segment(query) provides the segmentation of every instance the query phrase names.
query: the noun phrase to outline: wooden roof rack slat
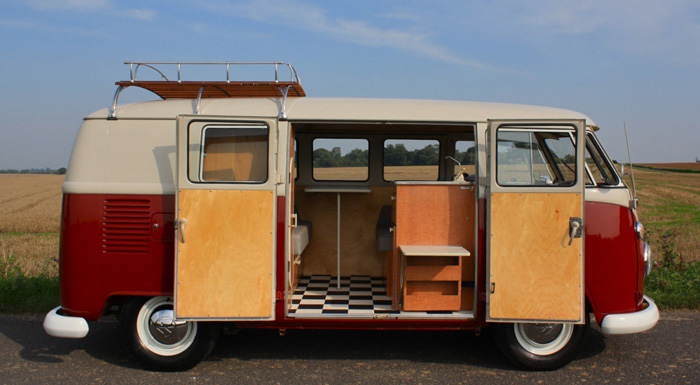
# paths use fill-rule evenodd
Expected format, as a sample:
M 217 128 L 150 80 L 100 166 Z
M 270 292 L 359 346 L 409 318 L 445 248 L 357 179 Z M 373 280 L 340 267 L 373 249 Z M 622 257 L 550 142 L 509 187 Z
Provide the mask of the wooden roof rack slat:
M 120 92 L 124 89 L 133 86 L 149 90 L 163 99 L 197 99 L 196 109 L 195 113 L 199 114 L 199 106 L 202 98 L 283 98 L 282 108 L 280 112 L 280 117 L 286 117 L 286 103 L 287 97 L 302 97 L 306 96 L 296 71 L 291 64 L 280 62 L 203 62 L 199 63 L 191 62 L 125 62 L 130 68 L 130 80 L 120 81 L 115 83 L 118 87 L 114 97 L 113 104 L 109 115 L 109 119 L 116 119 L 116 106 Z M 210 65 L 219 66 L 225 66 L 226 79 L 222 81 L 182 81 L 182 66 L 204 66 Z M 257 81 L 231 81 L 231 67 L 239 66 L 269 66 L 274 68 L 274 76 L 271 80 Z M 145 67 L 154 71 L 159 75 L 161 80 L 138 80 L 138 72 L 141 67 Z M 169 80 L 165 73 L 155 65 L 169 67 L 177 66 L 177 80 Z M 288 81 L 280 81 L 279 77 L 280 67 L 287 68 L 290 75 Z

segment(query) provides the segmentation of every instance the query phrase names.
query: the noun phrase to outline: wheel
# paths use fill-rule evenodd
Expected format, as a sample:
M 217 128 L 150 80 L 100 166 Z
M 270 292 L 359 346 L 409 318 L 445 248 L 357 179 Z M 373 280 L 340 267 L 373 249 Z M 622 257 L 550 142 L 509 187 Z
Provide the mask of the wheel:
M 567 364 L 575 357 L 578 346 L 587 325 L 587 321 L 585 325 L 561 324 L 549 324 L 545 323 L 539 324 L 520 323 L 508 324 L 493 324 L 493 337 L 500 351 L 506 358 L 517 366 L 529 370 L 551 370 L 559 368 Z
M 193 367 L 208 355 L 214 347 L 218 334 L 218 325 L 209 322 L 181 321 L 174 320 L 173 303 L 171 297 L 159 297 L 134 299 L 123 306 L 120 324 L 128 349 L 149 367 L 156 370 L 169 371 L 187 370 Z

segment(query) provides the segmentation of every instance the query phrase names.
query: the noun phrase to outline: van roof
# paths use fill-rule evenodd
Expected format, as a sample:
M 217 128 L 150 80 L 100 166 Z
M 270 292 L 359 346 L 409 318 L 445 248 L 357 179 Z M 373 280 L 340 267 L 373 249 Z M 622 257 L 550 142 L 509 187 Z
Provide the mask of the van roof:
M 484 102 L 402 99 L 344 98 L 328 98 L 290 97 L 287 101 L 287 119 L 291 121 L 322 121 L 326 120 L 369 121 L 473 122 L 485 122 L 490 119 L 586 119 L 587 125 L 596 128 L 594 122 L 587 116 L 579 112 L 563 109 L 530 105 Z M 282 98 L 226 98 L 224 99 L 201 99 L 200 111 L 202 115 L 275 118 L 279 115 Z M 117 115 L 119 119 L 174 119 L 179 115 L 194 115 L 196 99 L 170 99 L 121 105 L 117 106 Z M 109 111 L 106 107 L 91 114 L 86 119 L 107 119 Z

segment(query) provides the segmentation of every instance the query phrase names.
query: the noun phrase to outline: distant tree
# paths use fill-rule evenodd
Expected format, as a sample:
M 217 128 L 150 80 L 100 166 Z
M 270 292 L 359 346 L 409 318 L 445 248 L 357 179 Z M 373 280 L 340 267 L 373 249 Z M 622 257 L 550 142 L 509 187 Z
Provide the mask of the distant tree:
M 387 166 L 406 166 L 408 163 L 409 153 L 404 144 L 398 143 L 400 144 L 390 144 L 385 147 L 384 152 L 384 164 Z
M 57 170 L 56 169 L 56 174 L 61 175 L 65 175 L 67 170 L 65 167 L 62 167 Z
M 476 157 L 475 148 L 471 147 L 466 150 L 468 151 L 462 152 L 457 150 L 455 156 L 456 154 L 455 158 L 459 160 L 462 165 L 472 165 L 476 164 Z
M 434 165 L 439 164 L 439 145 L 428 145 L 422 149 L 415 151 L 415 156 L 413 160 L 413 165 Z
M 346 167 L 368 167 L 368 150 L 363 150 L 356 148 L 351 151 L 343 157 L 343 165 Z
M 337 161 L 331 152 L 324 148 L 320 148 L 313 151 L 313 167 L 318 168 L 337 167 Z

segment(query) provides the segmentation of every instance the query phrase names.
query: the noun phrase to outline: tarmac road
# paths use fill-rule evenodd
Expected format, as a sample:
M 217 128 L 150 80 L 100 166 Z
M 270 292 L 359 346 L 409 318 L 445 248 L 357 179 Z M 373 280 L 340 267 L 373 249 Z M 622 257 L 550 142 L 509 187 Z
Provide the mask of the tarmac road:
M 0 315 L 0 383 L 58 384 L 65 383 L 116 383 L 123 384 L 180 383 L 203 384 L 227 383 L 250 384 L 399 384 L 410 383 L 433 384 L 581 384 L 700 384 L 700 312 L 679 311 L 663 313 L 659 325 L 646 333 L 623 336 L 603 336 L 597 327 L 590 328 L 586 334 L 577 359 L 564 368 L 551 372 L 526 372 L 515 369 L 499 356 L 488 335 L 478 337 L 469 332 L 441 331 L 335 331 L 289 330 L 283 338 L 275 330 L 244 330 L 234 336 L 223 336 L 209 358 L 190 371 L 178 373 L 156 373 L 143 370 L 123 347 L 117 323 L 111 318 L 90 325 L 91 329 L 86 338 L 74 340 L 53 338 L 42 332 L 42 316 Z

